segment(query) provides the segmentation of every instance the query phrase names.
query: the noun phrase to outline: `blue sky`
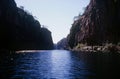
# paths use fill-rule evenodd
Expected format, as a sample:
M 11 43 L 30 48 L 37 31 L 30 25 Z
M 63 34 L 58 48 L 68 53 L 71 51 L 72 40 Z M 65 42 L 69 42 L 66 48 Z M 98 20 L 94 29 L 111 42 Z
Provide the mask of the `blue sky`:
M 34 16 L 35 16 L 38 21 L 39 21 L 41 25 L 45 25 L 52 33 L 52 35 L 54 43 L 56 43 L 63 38 L 66 37 L 70 30 L 71 25 L 73 22 L 74 15 L 75 16 L 79 15 L 78 14 L 83 12 L 83 8 L 87 6 L 89 2 L 89 0 L 15 0 L 17 4 L 18 7 L 23 6 L 24 6 L 24 9 L 28 11 Z

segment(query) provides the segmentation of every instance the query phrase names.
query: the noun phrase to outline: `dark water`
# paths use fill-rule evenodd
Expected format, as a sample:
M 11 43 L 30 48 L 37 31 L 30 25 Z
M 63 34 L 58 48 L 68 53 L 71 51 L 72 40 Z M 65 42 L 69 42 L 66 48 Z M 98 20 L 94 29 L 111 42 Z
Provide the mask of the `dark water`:
M 1 55 L 0 58 L 0 79 L 120 79 L 119 76 L 120 70 L 119 72 L 120 66 L 120 55 L 117 53 L 93 53 L 77 52 L 73 52 L 62 50 L 55 50 L 51 51 L 47 51 L 31 52 L 20 53 Z

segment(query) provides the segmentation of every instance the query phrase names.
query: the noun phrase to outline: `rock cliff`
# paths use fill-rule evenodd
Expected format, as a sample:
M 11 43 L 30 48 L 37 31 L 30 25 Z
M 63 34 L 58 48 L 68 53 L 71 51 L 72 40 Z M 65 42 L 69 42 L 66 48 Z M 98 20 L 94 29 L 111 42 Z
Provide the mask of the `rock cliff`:
M 56 45 L 57 46 L 56 49 L 66 49 L 67 45 L 67 38 L 64 38 L 60 40 Z
M 22 9 L 17 7 L 15 1 L 13 0 L 0 0 L 0 47 L 1 47 L 0 49 L 15 50 L 19 50 L 23 49 L 21 50 L 28 49 L 53 49 L 53 43 L 51 35 L 51 33 L 48 29 L 44 28 L 41 28 L 41 26 L 39 22 L 35 19 L 34 18 L 32 15 Z
M 70 33 L 68 36 L 68 43 L 71 48 L 72 48 L 78 44 L 79 43 L 84 43 L 88 45 L 102 45 L 102 44 L 107 42 L 108 43 L 115 43 L 115 44 L 119 42 L 120 42 L 120 35 L 119 37 L 120 33 L 120 0 L 90 0 L 90 2 L 89 4 L 86 8 L 84 13 L 80 16 L 79 17 L 77 20 L 75 20 L 71 28 Z

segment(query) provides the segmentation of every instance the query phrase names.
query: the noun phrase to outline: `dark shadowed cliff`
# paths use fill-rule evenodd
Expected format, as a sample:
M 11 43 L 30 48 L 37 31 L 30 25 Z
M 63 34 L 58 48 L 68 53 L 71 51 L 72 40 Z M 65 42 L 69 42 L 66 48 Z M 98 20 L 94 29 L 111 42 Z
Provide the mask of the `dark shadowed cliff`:
M 25 49 L 53 49 L 53 42 L 52 40 L 51 33 L 48 29 L 44 28 L 41 28 L 41 26 L 39 22 L 35 19 L 34 18 L 32 15 L 27 12 L 26 12 L 22 9 L 17 7 L 15 1 L 13 0 L 0 0 L 0 47 L 1 47 L 0 49 L 16 50 Z
M 120 35 L 119 37 L 120 33 L 120 0 L 91 0 L 89 4 L 86 8 L 84 13 L 80 16 L 79 17 L 77 20 L 75 20 L 71 28 L 70 33 L 68 36 L 68 43 L 71 48 L 72 48 L 78 44 L 79 43 L 83 43 L 89 45 L 102 45 L 104 43 L 115 43 L 115 44 L 119 42 L 120 42 Z

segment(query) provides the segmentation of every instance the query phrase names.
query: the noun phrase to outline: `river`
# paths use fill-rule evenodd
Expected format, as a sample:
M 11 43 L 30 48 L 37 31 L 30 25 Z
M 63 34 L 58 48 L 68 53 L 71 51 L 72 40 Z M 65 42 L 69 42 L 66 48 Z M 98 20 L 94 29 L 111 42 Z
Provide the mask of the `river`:
M 36 51 L 32 52 L 28 51 L 29 52 L 14 53 L 9 55 L 1 56 L 0 61 L 0 79 L 111 79 L 115 79 L 115 77 L 119 77 L 117 71 L 119 71 L 120 63 L 120 55 L 117 53 L 99 53 L 101 52 L 95 53 L 76 52 L 74 52 L 63 50 L 49 50 L 47 51 Z

